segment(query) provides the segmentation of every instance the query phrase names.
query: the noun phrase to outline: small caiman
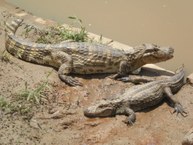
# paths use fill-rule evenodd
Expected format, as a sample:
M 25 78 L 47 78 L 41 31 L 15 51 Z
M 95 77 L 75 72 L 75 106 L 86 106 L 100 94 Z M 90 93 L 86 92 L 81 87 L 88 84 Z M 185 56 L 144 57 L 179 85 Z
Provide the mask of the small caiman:
M 184 110 L 182 106 L 176 99 L 173 95 L 173 93 L 176 93 L 184 84 L 184 77 L 185 73 L 183 67 L 179 67 L 181 68 L 177 69 L 175 75 L 167 78 L 155 81 L 150 82 L 145 84 L 139 85 L 134 86 L 126 90 L 123 94 L 119 94 L 112 98 L 111 99 L 101 100 L 99 102 L 95 103 L 86 109 L 84 111 L 84 115 L 88 117 L 108 117 L 118 115 L 124 115 L 128 116 L 128 117 L 125 122 L 129 124 L 133 124 L 136 119 L 135 111 L 139 111 L 155 105 L 159 103 L 163 100 L 164 97 L 167 97 L 171 102 L 174 108 L 174 111 L 181 114 L 185 117 L 186 112 Z
M 21 20 L 17 19 L 10 24 L 6 22 L 6 35 L 5 44 L 7 51 L 16 57 L 23 60 L 39 64 L 51 66 L 58 69 L 58 75 L 61 80 L 68 84 L 73 86 L 82 84 L 69 75 L 72 74 L 90 74 L 111 73 L 115 73 L 114 78 L 122 77 L 136 70 L 142 66 L 149 63 L 156 63 L 160 62 L 165 61 L 172 58 L 174 50 L 170 47 L 160 47 L 156 45 L 152 44 L 144 44 L 132 48 L 127 50 L 123 50 L 115 48 L 102 44 L 98 43 L 82 42 L 70 42 L 55 44 L 45 44 L 30 42 L 28 42 L 25 40 L 16 36 L 15 33 L 17 29 L 22 22 Z

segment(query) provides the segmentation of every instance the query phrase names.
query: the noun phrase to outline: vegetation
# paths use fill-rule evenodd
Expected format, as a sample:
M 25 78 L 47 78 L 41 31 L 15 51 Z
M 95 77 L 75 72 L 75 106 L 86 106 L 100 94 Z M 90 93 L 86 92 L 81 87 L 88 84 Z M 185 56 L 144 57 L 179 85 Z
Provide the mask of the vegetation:
M 31 110 L 31 106 L 28 106 L 30 105 L 20 101 L 19 102 L 14 100 L 6 100 L 5 97 L 1 96 L 0 97 L 0 110 L 4 111 L 6 115 L 7 114 L 13 114 L 18 113 L 20 115 L 29 116 L 27 117 L 28 119 L 30 115 L 31 116 L 30 114 L 32 113 Z
M 37 104 L 41 104 L 42 103 L 42 99 L 46 97 L 44 93 L 46 89 L 50 89 L 49 85 L 48 84 L 48 78 L 51 73 L 51 71 L 47 76 L 45 81 L 44 81 L 39 84 L 33 89 L 29 89 L 26 81 L 25 84 L 25 89 L 20 92 L 18 96 L 20 98 L 18 99 L 27 100 L 25 101 L 33 103 Z
M 11 61 L 11 56 L 5 49 L 0 55 L 0 57 L 1 61 L 9 63 L 8 62 L 10 63 Z
M 45 81 L 43 81 L 39 84 L 33 89 L 29 89 L 27 83 L 25 83 L 25 88 L 14 95 L 13 95 L 14 97 L 11 96 L 11 97 L 10 101 L 9 99 L 2 96 L 0 96 L 0 110 L 1 110 L 6 114 L 18 114 L 24 116 L 24 119 L 30 120 L 33 115 L 33 108 L 35 108 L 39 107 L 40 104 L 43 104 L 44 100 L 42 100 L 46 98 L 45 91 L 46 93 L 46 89 L 50 89 L 49 85 L 48 84 L 48 76 L 52 73 L 49 73 Z
M 37 104 L 41 104 L 42 97 L 43 98 L 45 97 L 43 93 L 46 88 L 49 88 L 47 79 L 46 81 L 44 81 L 36 87 L 33 89 L 28 89 L 27 82 L 25 82 L 25 89 L 22 91 L 21 92 L 19 95 L 20 99 L 23 99 L 29 102 L 35 103 Z
M 0 96 L 0 108 L 4 110 L 7 106 L 8 104 L 8 103 L 3 96 Z
M 68 28 L 63 27 L 65 26 L 59 25 L 55 26 L 51 26 L 45 29 L 41 30 L 35 27 L 30 25 L 26 25 L 25 30 L 25 32 L 23 33 L 25 37 L 28 37 L 31 31 L 33 30 L 33 32 L 37 35 L 37 39 L 34 41 L 38 43 L 51 44 L 57 43 L 69 40 L 77 42 L 81 42 L 90 41 L 90 40 L 86 31 L 86 28 L 83 26 L 82 21 L 82 20 L 76 17 L 67 17 L 72 20 L 78 25 L 79 29 L 75 30 L 73 29 L 73 25 Z

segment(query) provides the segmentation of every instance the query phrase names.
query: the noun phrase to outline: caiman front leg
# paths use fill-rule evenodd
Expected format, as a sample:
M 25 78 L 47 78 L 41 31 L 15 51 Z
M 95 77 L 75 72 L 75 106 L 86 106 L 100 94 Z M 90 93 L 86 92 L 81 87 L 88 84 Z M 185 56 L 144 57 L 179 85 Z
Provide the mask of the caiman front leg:
M 128 125 L 133 125 L 136 119 L 136 117 L 135 113 L 132 109 L 128 107 L 130 105 L 126 103 L 127 104 L 121 105 L 121 107 L 116 110 L 116 114 L 120 115 L 124 115 L 129 116 L 124 120 L 122 121 Z
M 187 115 L 187 113 L 182 106 L 179 101 L 176 100 L 178 99 L 175 99 L 173 94 L 172 93 L 170 88 L 169 87 L 165 87 L 167 88 L 164 88 L 164 91 L 171 102 L 174 108 L 174 112 L 173 113 L 177 112 L 175 113 L 179 114 L 179 113 L 184 117 L 188 116 Z
M 70 76 L 67 75 L 71 72 L 71 68 L 72 69 L 67 62 L 67 64 L 65 64 L 65 63 L 61 65 L 58 71 L 58 74 L 59 78 L 67 84 L 71 86 L 81 86 L 82 84 L 77 80 Z
M 143 76 L 135 75 L 130 75 L 134 73 L 136 74 L 135 70 L 136 71 L 135 69 L 133 72 L 132 67 L 132 64 L 130 64 L 126 61 L 121 61 L 119 68 L 119 69 L 118 73 L 112 76 L 111 78 L 114 79 L 125 82 L 131 82 L 135 84 L 144 83 L 150 82 L 155 80 L 155 78 Z M 140 69 L 137 69 L 138 73 L 140 73 L 138 72 L 142 69 L 138 68 Z
M 58 69 L 58 74 L 59 78 L 67 84 L 73 86 L 79 86 L 77 85 L 81 86 L 82 84 L 77 80 L 70 76 L 68 75 L 72 72 L 73 66 L 73 64 L 71 56 L 70 56 L 64 52 L 60 51 L 56 52 L 52 53 L 52 54 L 54 61 L 58 63 L 59 65 L 60 63 L 59 71 Z
M 124 109 L 126 116 L 128 116 L 123 122 L 127 124 L 128 125 L 133 125 L 136 119 L 136 116 L 134 111 L 128 107 L 126 109 L 125 107 L 125 111 Z
M 119 70 L 118 73 L 110 77 L 113 79 L 118 79 L 126 76 L 126 74 L 127 76 L 130 71 L 131 67 L 128 63 L 127 61 L 121 61 L 119 66 Z

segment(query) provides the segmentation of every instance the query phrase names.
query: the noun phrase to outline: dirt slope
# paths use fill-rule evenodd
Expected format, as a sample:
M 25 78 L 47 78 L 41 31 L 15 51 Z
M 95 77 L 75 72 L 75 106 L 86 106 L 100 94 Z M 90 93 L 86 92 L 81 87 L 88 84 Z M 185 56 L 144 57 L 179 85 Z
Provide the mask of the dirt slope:
M 56 70 L 48 67 L 37 65 L 19 60 L 13 57 L 10 57 L 10 62 L 0 61 L 0 96 L 11 102 L 18 107 L 22 107 L 22 103 L 14 100 L 19 95 L 25 88 L 26 81 L 28 88 L 33 89 L 46 80 L 46 76 L 51 72 L 52 72 L 48 79 L 48 86 L 43 93 L 46 98 L 41 105 L 32 104 L 30 112 L 22 113 L 17 110 L 12 113 L 7 113 L 1 109 L 0 114 L 0 145 L 17 144 L 63 145 L 102 145 L 100 144 L 109 145 L 175 145 L 180 144 L 185 134 L 193 125 L 193 113 L 190 112 L 193 110 L 193 87 L 187 84 L 175 95 L 180 101 L 189 113 L 187 118 L 170 113 L 174 110 L 168 106 L 165 102 L 158 106 L 148 111 L 144 111 L 136 113 L 137 117 L 136 123 L 132 126 L 128 126 L 121 121 L 124 120 L 125 116 L 118 116 L 110 118 L 103 118 L 89 119 L 83 116 L 83 108 L 87 107 L 90 103 L 102 98 L 106 98 L 131 86 L 133 84 L 115 81 L 110 79 L 104 75 L 96 76 L 74 76 L 85 85 L 82 87 L 69 87 L 59 80 Z M 0 12 L 4 10 L 15 11 L 21 11 L 1 1 L 0 2 Z M 4 41 L 4 32 L 0 30 L 0 54 L 5 50 Z M 159 74 L 154 71 L 146 70 L 142 70 L 149 74 Z M 32 16 L 26 16 L 26 19 L 30 20 Z

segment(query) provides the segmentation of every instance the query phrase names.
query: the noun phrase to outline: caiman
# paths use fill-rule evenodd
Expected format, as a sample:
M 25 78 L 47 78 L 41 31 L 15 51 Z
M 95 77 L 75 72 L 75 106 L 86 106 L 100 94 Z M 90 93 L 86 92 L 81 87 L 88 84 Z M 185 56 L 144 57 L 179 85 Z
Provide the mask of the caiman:
M 98 43 L 82 42 L 70 42 L 55 44 L 45 44 L 30 42 L 16 36 L 15 33 L 17 29 L 22 22 L 23 21 L 19 19 L 15 19 L 11 24 L 6 23 L 6 35 L 5 44 L 7 51 L 16 57 L 25 61 L 31 62 L 39 64 L 51 66 L 58 69 L 58 75 L 61 80 L 70 85 L 74 86 L 82 84 L 69 74 L 92 74 L 111 73 L 117 74 L 112 78 L 118 78 L 126 75 L 136 70 L 142 66 L 149 63 L 156 63 L 160 62 L 165 61 L 172 58 L 174 50 L 170 47 L 160 47 L 156 45 L 152 44 L 143 44 L 139 46 L 134 47 L 130 49 L 126 50 L 117 49 L 110 46 Z
M 177 100 L 172 93 L 176 93 L 184 84 L 184 77 L 185 73 L 183 67 L 179 67 L 181 68 L 177 69 L 175 75 L 167 78 L 154 81 L 145 84 L 139 85 L 134 86 L 126 90 L 123 94 L 119 94 L 114 97 L 110 99 L 105 99 L 98 101 L 100 102 L 95 103 L 86 109 L 84 111 L 84 115 L 88 117 L 108 117 L 118 115 L 125 115 L 129 117 L 124 121 L 124 122 L 128 124 L 133 124 L 136 119 L 135 111 L 140 111 L 149 108 L 149 107 L 154 106 L 159 103 L 166 97 L 171 101 L 172 105 L 174 108 L 174 112 L 181 113 L 184 117 L 187 113 L 184 110 L 181 104 Z

